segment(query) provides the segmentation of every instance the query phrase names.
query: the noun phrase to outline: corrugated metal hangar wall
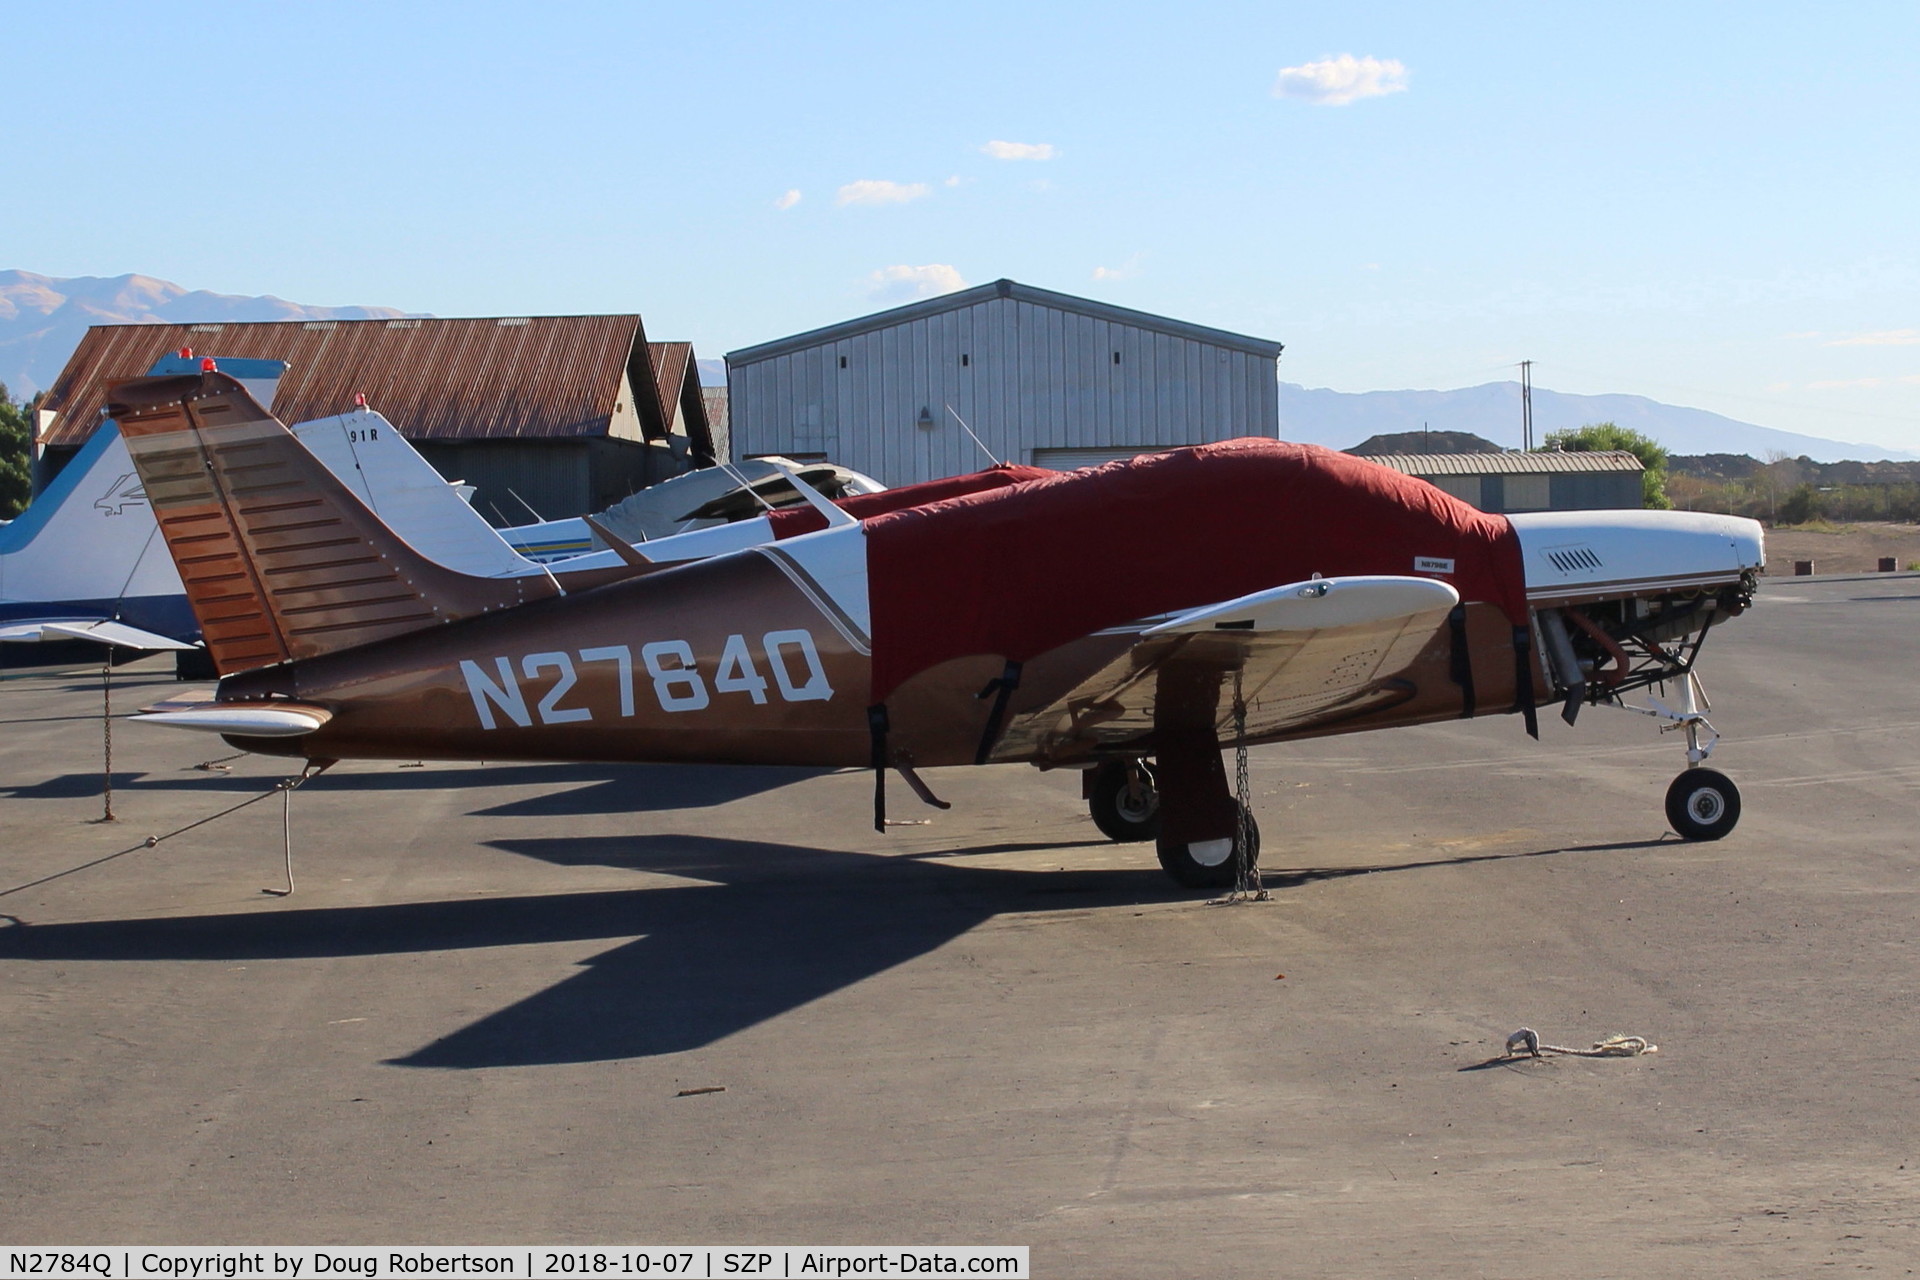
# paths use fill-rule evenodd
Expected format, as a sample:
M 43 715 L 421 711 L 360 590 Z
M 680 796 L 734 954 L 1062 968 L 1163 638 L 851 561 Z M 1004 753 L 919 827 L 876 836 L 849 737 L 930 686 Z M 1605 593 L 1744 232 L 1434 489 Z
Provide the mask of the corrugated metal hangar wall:
M 978 470 L 990 462 L 953 416 L 956 412 L 1000 461 L 1069 467 L 1143 451 L 1247 436 L 1278 437 L 1277 342 L 1219 331 L 1004 280 L 728 354 L 731 449 L 735 459 L 768 454 L 830 459 L 894 486 Z

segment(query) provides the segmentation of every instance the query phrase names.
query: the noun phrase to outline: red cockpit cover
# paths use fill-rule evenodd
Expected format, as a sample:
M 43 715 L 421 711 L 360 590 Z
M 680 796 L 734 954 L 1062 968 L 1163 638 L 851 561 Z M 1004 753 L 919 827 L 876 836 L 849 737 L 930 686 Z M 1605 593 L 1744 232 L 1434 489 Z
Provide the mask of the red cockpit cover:
M 1517 537 L 1505 517 L 1486 514 L 1420 480 L 1358 457 L 1312 446 L 1249 438 L 1143 456 L 890 512 L 866 520 L 873 647 L 873 700 L 880 703 L 912 675 L 950 658 L 988 653 L 1023 662 L 1077 637 L 1146 617 L 1199 607 L 1318 575 L 1429 576 L 1451 583 L 1466 601 L 1495 603 L 1518 626 L 1526 619 L 1524 571 Z M 1451 572 L 1419 567 L 1421 561 L 1452 562 Z
M 839 499 L 836 504 L 855 518 L 863 519 L 911 506 L 922 505 L 985 490 L 1005 487 L 1059 474 L 1042 468 L 1000 464 L 987 470 Z M 773 511 L 768 515 L 774 539 L 784 539 L 826 528 L 826 518 L 809 503 Z

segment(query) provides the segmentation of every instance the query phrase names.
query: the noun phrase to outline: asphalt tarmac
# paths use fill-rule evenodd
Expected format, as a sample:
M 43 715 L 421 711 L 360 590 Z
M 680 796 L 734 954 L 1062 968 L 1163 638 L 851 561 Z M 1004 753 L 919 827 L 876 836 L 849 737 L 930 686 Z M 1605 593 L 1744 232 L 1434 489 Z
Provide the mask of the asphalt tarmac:
M 142 844 L 267 789 L 287 763 L 251 756 L 202 772 L 217 739 L 116 724 L 113 823 L 102 814 L 98 670 L 10 673 L 0 685 L 0 890 L 0 913 L 0 1243 L 1025 1243 L 1036 1277 L 1623 1275 L 1803 1276 L 1825 1267 L 1910 1275 L 1920 1256 L 1920 652 L 1920 577 L 1852 580 L 1782 579 L 1710 641 L 1701 668 L 1724 740 L 1712 760 L 1744 788 L 1744 820 L 1725 842 L 1687 845 L 1666 832 L 1661 799 L 1684 751 L 1649 720 L 1590 707 L 1572 730 L 1545 714 L 1537 745 L 1514 717 L 1337 738 L 1252 753 L 1272 902 L 1217 906 L 1164 880 L 1148 847 L 1107 844 L 1087 820 L 1075 778 L 1009 767 L 931 773 L 952 811 L 921 810 L 896 786 L 895 814 L 929 822 L 873 834 L 868 775 L 738 769 L 347 763 L 295 793 L 290 808 L 296 892 L 286 897 L 278 796 L 148 848 Z M 1646 1058 L 1495 1061 L 1522 1024 L 1563 1046 L 1631 1032 L 1659 1044 Z M 166 665 L 150 661 L 115 673 L 119 710 L 172 690 Z

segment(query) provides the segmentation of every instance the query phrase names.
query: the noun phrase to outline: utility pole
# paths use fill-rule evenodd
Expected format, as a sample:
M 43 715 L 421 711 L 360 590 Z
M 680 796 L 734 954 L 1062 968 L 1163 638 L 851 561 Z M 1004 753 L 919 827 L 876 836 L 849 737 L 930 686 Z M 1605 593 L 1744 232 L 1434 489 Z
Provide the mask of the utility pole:
M 1530 452 L 1533 448 L 1533 431 L 1532 426 L 1530 369 L 1533 362 L 1529 359 L 1520 361 L 1523 423 L 1523 450 Z

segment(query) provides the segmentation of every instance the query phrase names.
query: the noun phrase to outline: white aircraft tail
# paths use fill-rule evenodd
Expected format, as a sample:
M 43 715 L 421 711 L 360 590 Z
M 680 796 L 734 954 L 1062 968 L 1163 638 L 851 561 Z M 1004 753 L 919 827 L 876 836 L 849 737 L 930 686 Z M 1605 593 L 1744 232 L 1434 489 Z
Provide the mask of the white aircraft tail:
M 420 554 L 448 568 L 477 577 L 511 577 L 545 573 L 543 566 L 521 555 L 493 529 L 381 414 L 364 406 L 349 413 L 297 424 L 289 429 L 355 496 Z
M 21 516 L 0 530 L 0 601 L 109 601 L 180 594 L 182 588 L 178 573 L 152 520 L 146 494 L 119 431 L 110 424 L 103 425 Z

